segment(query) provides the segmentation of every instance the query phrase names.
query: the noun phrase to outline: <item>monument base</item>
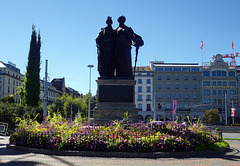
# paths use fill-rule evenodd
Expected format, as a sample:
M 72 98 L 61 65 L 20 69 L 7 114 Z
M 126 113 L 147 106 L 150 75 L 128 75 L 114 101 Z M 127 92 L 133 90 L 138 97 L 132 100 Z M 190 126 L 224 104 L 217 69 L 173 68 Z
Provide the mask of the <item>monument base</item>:
M 93 111 L 93 117 L 95 121 L 95 123 L 100 124 L 105 124 L 111 122 L 115 120 L 122 120 L 124 119 L 124 115 L 127 111 L 129 119 L 133 122 L 136 122 L 137 120 L 138 115 L 138 111 L 134 102 L 134 89 L 136 82 L 135 80 L 113 79 L 99 79 L 97 80 L 98 88 L 98 102 L 97 106 Z
M 138 112 L 137 107 L 136 109 L 135 104 L 131 103 L 118 103 L 111 102 L 107 103 L 98 103 L 96 108 L 93 111 L 94 122 L 97 124 L 104 124 L 109 123 L 115 120 L 123 120 L 124 118 L 124 114 L 128 113 L 128 117 L 130 122 L 137 122 Z

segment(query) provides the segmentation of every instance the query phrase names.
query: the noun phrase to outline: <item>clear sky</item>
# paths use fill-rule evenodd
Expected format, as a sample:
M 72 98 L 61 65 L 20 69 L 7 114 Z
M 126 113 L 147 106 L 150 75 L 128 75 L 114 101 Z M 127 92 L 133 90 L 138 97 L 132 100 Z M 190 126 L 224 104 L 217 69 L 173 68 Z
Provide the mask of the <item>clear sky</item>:
M 97 69 L 97 56 L 95 43 L 95 39 L 100 29 L 106 26 L 105 22 L 108 15 L 112 17 L 114 29 L 118 26 L 117 18 L 123 14 L 126 18 L 126 25 L 132 27 L 133 31 L 141 36 L 146 44 L 139 49 L 138 66 L 147 66 L 150 61 L 155 61 L 191 63 L 197 63 L 201 64 L 201 53 L 200 44 L 203 39 L 203 61 L 209 62 L 212 56 L 218 54 L 228 54 L 233 52 L 232 47 L 232 39 L 234 42 L 235 52 L 239 52 L 240 46 L 240 9 L 240 0 L 123 0 L 119 1 L 107 0 L 11 0 L 0 0 L 0 60 L 7 63 L 9 61 L 14 63 L 21 69 L 21 73 L 25 74 L 30 43 L 32 28 L 32 24 L 36 25 L 36 30 L 40 31 L 42 39 L 41 58 L 41 79 L 43 79 L 45 71 L 45 60 L 48 59 L 48 69 L 50 81 L 54 78 L 60 78 L 65 77 L 66 86 L 72 87 L 81 93 L 86 94 L 89 88 L 89 69 L 87 65 L 91 64 L 95 66 L 92 70 L 92 91 L 94 95 L 97 89 L 97 85 L 95 81 L 99 75 Z M 240 58 L 236 58 L 236 62 L 240 62 Z M 133 53 L 135 52 L 135 48 L 133 48 Z

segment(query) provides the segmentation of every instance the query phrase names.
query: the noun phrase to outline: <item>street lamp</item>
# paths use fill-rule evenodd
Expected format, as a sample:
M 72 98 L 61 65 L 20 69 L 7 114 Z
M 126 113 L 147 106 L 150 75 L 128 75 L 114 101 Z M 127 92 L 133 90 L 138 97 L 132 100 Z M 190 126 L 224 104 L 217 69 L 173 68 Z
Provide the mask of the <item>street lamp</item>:
M 90 68 L 90 72 L 89 85 L 89 99 L 88 112 L 88 120 L 90 120 L 90 101 L 91 87 L 91 68 L 95 67 L 93 66 L 95 65 L 87 65 L 89 66 L 86 66 Z

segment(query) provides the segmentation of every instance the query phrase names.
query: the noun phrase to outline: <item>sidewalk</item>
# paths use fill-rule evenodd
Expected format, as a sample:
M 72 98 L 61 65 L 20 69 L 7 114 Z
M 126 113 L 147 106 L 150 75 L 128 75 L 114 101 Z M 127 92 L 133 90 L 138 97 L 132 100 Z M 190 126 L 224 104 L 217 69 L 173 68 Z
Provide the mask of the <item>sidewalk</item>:
M 0 165 L 60 165 L 68 165 L 72 166 L 75 165 L 110 166 L 114 165 L 119 166 L 125 165 L 138 166 L 143 166 L 148 165 L 155 166 L 160 165 L 169 166 L 178 165 L 182 166 L 191 165 L 215 165 L 213 166 L 229 165 L 238 166 L 240 162 L 240 152 L 239 154 L 240 146 L 240 140 L 229 140 L 232 151 L 228 151 L 225 155 L 221 154 L 213 153 L 208 155 L 189 158 L 189 156 L 178 156 L 169 158 L 165 157 L 153 159 L 145 158 L 123 158 L 111 157 L 113 158 L 107 157 L 84 157 L 80 156 L 52 155 L 24 152 L 25 151 L 18 151 L 11 149 L 6 148 L 6 144 L 8 144 L 8 138 L 4 138 L 0 137 Z

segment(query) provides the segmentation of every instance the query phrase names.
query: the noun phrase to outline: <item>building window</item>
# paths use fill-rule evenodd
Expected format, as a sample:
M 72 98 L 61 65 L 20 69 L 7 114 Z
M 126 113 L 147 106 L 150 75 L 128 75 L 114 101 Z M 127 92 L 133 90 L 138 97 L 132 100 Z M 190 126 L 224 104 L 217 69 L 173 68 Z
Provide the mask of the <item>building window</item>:
M 148 84 L 152 83 L 151 82 L 151 79 L 147 79 L 146 82 Z
M 138 84 L 142 84 L 142 79 L 138 79 Z
M 170 99 L 171 97 L 171 96 L 168 92 L 167 94 L 167 99 Z
M 167 89 L 170 89 L 170 84 L 168 83 L 167 85 L 166 83 Z
M 10 87 L 8 87 L 8 93 L 10 93 Z
M 170 80 L 170 75 L 167 75 L 167 80 Z
M 171 109 L 171 104 L 167 103 L 166 106 L 167 109 Z
M 224 81 L 222 84 L 223 86 L 227 86 L 227 82 Z
M 227 90 L 223 90 L 223 94 L 227 94 Z
M 229 82 L 229 86 L 236 86 L 236 82 Z
M 188 89 L 188 84 L 186 84 L 184 85 L 185 89 Z
M 212 86 L 216 86 L 216 81 L 212 81 Z
M 181 68 L 173 68 L 173 71 L 181 71 Z
M 140 102 L 138 105 L 138 110 L 140 110 L 141 112 L 142 108 L 142 104 Z
M 210 99 L 204 99 L 203 102 L 205 104 L 209 104 L 210 103 Z
M 212 104 L 216 104 L 217 103 L 217 99 L 212 99 Z
M 222 71 L 222 76 L 226 77 L 224 76 L 226 76 L 226 71 Z
M 230 77 L 235 77 L 235 71 L 230 71 L 229 74 Z
M 0 70 L 0 73 L 2 73 L 2 70 Z
M 172 68 L 170 68 L 166 67 L 165 69 L 164 67 L 164 71 L 172 71 Z
M 193 98 L 196 99 L 197 99 L 197 93 L 193 93 Z
M 193 76 L 193 80 L 197 80 L 197 76 Z
M 163 68 L 155 68 L 155 71 L 163 71 Z
M 2 83 L 2 77 L 0 77 L 0 83 Z
M 151 87 L 149 86 L 147 86 L 147 92 L 151 92 Z
M 188 104 L 184 104 L 184 108 L 187 109 L 189 108 L 189 105 Z
M 161 99 L 162 97 L 161 93 L 158 93 L 158 99 Z
M 189 96 L 186 92 L 184 95 L 185 100 L 186 99 L 190 98 L 189 97 Z
M 236 91 L 234 90 L 230 90 L 229 93 L 231 95 L 236 95 Z
M 142 92 L 142 86 L 138 86 L 138 92 Z
M 161 89 L 161 84 L 158 84 L 158 89 Z
M 210 76 L 210 72 L 208 71 L 203 71 L 203 76 L 205 77 L 209 77 Z
M 10 77 L 8 80 L 8 84 L 10 84 Z
M 161 75 L 158 75 L 158 80 L 161 80 Z
M 147 97 L 146 101 L 151 101 L 151 95 L 147 95 Z
M 212 95 L 216 95 L 216 90 L 212 90 Z
M 193 84 L 193 89 L 197 89 L 197 84 Z
M 142 95 L 138 95 L 138 101 L 142 101 Z
M 179 99 L 180 98 L 180 94 L 178 93 L 176 93 L 176 99 Z
M 209 95 L 210 94 L 210 90 L 204 90 L 204 95 Z
M 182 68 L 182 71 L 190 71 L 190 68 Z
M 179 77 L 180 76 L 176 75 L 176 80 L 179 80 Z
M 184 79 L 187 80 L 188 80 L 188 76 L 184 76 Z
M 222 94 L 222 90 L 218 90 L 218 95 L 221 95 Z
M 226 75 L 226 71 L 212 71 L 212 76 L 215 77 L 221 77 L 221 76 L 225 77 Z
M 147 111 L 151 111 L 151 104 L 147 104 L 146 107 L 147 105 Z
M 208 81 L 204 81 L 203 84 L 203 86 L 209 86 L 210 84 L 210 82 Z
M 191 71 L 199 71 L 199 68 L 191 68 Z
M 179 84 L 176 84 L 176 89 L 179 89 Z

